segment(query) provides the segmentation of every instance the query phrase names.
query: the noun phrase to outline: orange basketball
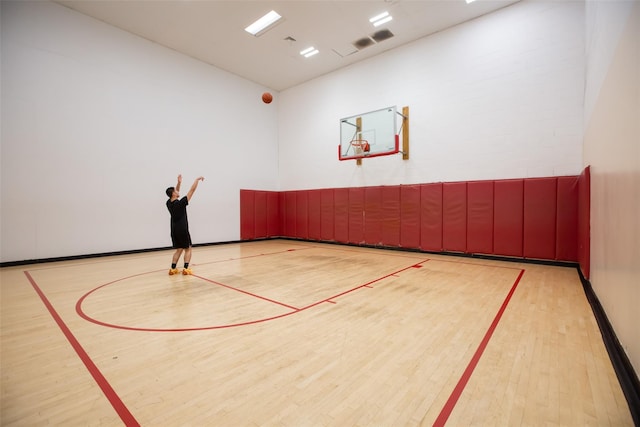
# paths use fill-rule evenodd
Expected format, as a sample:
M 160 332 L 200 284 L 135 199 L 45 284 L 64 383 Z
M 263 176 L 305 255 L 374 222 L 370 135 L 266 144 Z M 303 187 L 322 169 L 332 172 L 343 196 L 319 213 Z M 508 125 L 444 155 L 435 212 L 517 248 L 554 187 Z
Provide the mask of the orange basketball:
M 262 94 L 262 101 L 267 104 L 271 103 L 273 99 L 272 93 L 266 92 Z

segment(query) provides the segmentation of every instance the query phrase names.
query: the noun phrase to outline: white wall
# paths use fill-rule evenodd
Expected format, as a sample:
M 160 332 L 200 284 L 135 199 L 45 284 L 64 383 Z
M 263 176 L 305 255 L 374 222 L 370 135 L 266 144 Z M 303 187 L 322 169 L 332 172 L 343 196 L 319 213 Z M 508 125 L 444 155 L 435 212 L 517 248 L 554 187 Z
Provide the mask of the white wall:
M 200 173 L 208 178 L 195 196 L 189 212 L 194 243 L 239 240 L 239 188 L 282 190 L 578 174 L 582 168 L 584 65 L 584 4 L 580 2 L 524 2 L 423 39 L 278 94 L 276 102 L 267 107 L 258 100 L 264 88 L 49 2 L 2 2 L 2 262 L 169 246 L 164 191 L 182 171 L 187 185 Z M 392 105 L 410 106 L 410 160 L 402 161 L 400 155 L 364 160 L 362 167 L 352 161 L 338 162 L 339 118 Z
M 580 174 L 582 168 L 583 113 L 585 64 L 584 49 L 584 2 L 523 1 L 491 14 L 396 49 L 281 93 L 279 97 L 280 186 L 283 190 L 299 189 L 513 178 Z M 363 160 L 361 167 L 354 161 L 337 162 L 337 146 L 339 142 L 339 119 L 393 105 L 410 107 L 410 160 L 403 161 L 400 155 Z
M 640 372 L 640 253 L 640 3 L 627 1 L 588 1 L 587 6 L 587 26 L 586 31 L 588 64 L 585 113 L 584 163 L 591 166 L 591 284 L 636 372 Z
M 2 107 L 1 154 L 1 262 L 170 246 L 169 216 L 165 206 L 165 188 L 175 185 L 178 172 L 184 174 L 183 195 L 198 175 L 207 177 L 190 203 L 189 217 L 194 243 L 239 240 L 239 189 L 259 187 L 277 191 L 277 126 L 275 105 L 265 106 L 259 98 L 265 88 L 50 2 L 1 2 Z

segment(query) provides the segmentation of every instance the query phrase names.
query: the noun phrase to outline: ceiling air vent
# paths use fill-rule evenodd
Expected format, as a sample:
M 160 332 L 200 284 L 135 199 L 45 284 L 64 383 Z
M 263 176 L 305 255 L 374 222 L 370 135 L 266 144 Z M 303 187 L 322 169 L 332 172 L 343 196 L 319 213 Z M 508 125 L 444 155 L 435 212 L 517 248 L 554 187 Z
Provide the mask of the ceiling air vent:
M 394 35 L 391 31 L 387 29 L 383 29 L 376 32 L 370 36 L 373 40 L 378 43 L 394 36 Z
M 365 37 L 360 39 L 353 42 L 353 45 L 359 50 L 363 49 L 376 43 L 369 37 Z

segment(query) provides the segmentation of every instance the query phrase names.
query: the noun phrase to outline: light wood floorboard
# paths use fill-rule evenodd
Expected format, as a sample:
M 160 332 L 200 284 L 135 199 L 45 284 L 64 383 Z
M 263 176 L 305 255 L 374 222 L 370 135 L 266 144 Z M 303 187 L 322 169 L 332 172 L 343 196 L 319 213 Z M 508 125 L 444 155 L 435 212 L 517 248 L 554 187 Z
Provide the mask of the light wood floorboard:
M 575 268 L 570 268 L 284 240 L 273 240 L 193 248 L 193 276 L 167 275 L 170 251 L 1 268 L 1 426 L 114 426 L 126 424 L 156 426 L 431 426 L 450 407 L 445 419 L 447 426 L 633 426 L 632 419 Z M 489 339 L 458 396 L 455 391 L 484 339 Z M 512 289 L 516 289 L 496 324 L 496 318 Z

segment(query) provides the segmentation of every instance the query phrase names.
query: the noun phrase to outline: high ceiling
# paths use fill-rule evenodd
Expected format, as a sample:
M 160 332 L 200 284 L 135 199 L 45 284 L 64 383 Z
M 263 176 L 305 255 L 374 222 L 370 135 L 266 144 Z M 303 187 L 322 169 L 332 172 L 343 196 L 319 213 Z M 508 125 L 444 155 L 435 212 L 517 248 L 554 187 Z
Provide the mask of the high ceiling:
M 226 1 L 198 0 L 57 0 L 56 2 L 89 16 L 245 78 L 276 91 L 280 91 L 418 39 L 502 8 L 520 0 L 477 0 L 469 5 L 463 0 L 328 0 L 313 1 L 299 0 L 277 1 L 257 0 L 253 1 L 237 0 Z M 256 38 L 244 31 L 247 26 L 271 10 L 278 12 L 284 19 L 274 27 Z M 385 10 L 394 18 L 389 22 L 376 28 L 368 21 Z M 298 53 L 309 46 L 315 47 L 320 53 L 306 59 Z M 370 46 L 358 49 L 353 44 L 363 39 L 370 41 Z M 385 39 L 380 38 L 390 32 L 392 36 Z

